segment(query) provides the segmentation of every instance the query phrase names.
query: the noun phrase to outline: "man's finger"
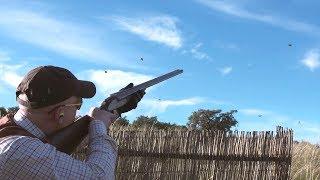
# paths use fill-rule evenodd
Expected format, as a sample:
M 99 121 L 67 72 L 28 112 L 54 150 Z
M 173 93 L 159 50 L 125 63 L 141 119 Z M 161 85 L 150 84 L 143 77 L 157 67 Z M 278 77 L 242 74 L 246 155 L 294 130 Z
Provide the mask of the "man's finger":
M 126 89 L 132 88 L 134 85 L 133 83 L 129 83 L 128 85 L 121 89 L 119 90 L 122 91 Z
M 126 89 L 130 88 L 134 86 L 133 83 L 129 83 L 124 89 Z

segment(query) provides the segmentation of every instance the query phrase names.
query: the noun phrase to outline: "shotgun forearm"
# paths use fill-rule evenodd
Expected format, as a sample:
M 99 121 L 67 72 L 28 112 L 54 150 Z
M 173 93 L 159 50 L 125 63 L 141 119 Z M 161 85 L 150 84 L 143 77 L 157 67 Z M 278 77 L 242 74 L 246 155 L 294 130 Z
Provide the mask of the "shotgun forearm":
M 90 121 L 91 117 L 87 115 L 80 118 L 74 123 L 60 130 L 49 136 L 48 137 L 49 143 L 57 148 L 57 150 L 70 154 L 73 152 L 86 136 L 87 136 L 89 128 L 88 128 Z

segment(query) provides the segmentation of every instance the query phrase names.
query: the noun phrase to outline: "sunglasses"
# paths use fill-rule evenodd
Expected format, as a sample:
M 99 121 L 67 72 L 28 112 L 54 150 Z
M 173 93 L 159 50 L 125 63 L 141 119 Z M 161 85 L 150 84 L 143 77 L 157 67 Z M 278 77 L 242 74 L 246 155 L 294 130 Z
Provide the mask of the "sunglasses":
M 82 105 L 82 97 L 79 103 L 74 103 L 61 105 L 54 108 L 47 113 L 50 113 L 59 107 L 65 107 L 63 106 L 70 107 L 74 106 L 78 109 L 76 110 L 80 110 L 80 109 Z
M 82 105 L 82 101 L 81 103 L 70 104 L 60 105 L 63 106 L 70 107 L 74 106 L 78 109 L 76 110 L 80 110 L 80 109 Z
M 83 98 L 80 98 L 80 102 L 78 103 L 65 105 L 68 106 L 74 106 L 78 109 L 76 110 L 80 110 L 81 107 L 83 102 L 82 99 Z

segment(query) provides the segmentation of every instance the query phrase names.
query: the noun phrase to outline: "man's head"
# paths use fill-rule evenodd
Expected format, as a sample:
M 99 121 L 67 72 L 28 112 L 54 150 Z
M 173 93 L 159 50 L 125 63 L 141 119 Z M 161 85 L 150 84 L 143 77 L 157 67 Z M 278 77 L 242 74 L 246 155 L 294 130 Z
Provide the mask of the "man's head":
M 68 70 L 60 67 L 50 66 L 41 66 L 29 71 L 18 86 L 16 92 L 16 96 L 20 109 L 25 112 L 33 122 L 40 123 L 51 123 L 52 126 L 58 126 L 54 128 L 56 130 L 72 123 L 76 114 L 76 110 L 82 105 L 82 98 L 90 98 L 94 96 L 96 92 L 95 86 L 92 82 L 79 80 Z M 44 118 L 46 119 L 39 119 Z
M 36 68 L 29 71 L 22 81 L 18 86 L 16 92 L 17 101 L 24 106 L 29 108 L 36 109 L 48 106 L 59 103 L 73 96 L 84 98 L 90 98 L 94 96 L 96 92 L 95 86 L 92 82 L 79 80 L 68 70 L 64 68 L 52 66 L 41 66 Z M 18 96 L 25 93 L 28 98 L 28 101 L 21 101 Z

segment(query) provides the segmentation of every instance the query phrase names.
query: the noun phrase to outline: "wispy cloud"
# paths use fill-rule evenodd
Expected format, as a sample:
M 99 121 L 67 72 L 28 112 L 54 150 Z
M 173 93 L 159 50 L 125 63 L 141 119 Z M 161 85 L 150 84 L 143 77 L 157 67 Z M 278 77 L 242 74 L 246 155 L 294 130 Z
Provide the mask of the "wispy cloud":
M 216 99 L 206 98 L 205 101 L 207 103 L 211 103 L 215 105 L 227 105 L 234 106 L 232 102 L 224 100 Z
M 225 67 L 218 70 L 220 71 L 222 75 L 226 75 L 230 73 L 232 73 L 230 72 L 234 69 L 232 67 L 228 66 L 229 67 Z
M 0 64 L 0 81 L 2 85 L 2 81 L 5 84 L 7 84 L 13 88 L 16 88 L 21 81 L 23 77 L 18 74 L 19 70 L 25 65 L 16 65 Z
M 316 139 L 320 136 L 320 127 L 317 122 L 317 120 L 315 121 L 305 120 L 299 119 L 283 114 L 269 110 L 260 109 L 254 108 L 248 108 L 246 109 L 240 109 L 239 112 L 240 113 L 246 116 L 246 121 L 240 122 L 240 126 L 241 125 L 245 124 L 245 127 L 252 126 L 252 130 L 258 130 L 263 129 L 267 127 L 271 128 L 279 125 L 284 127 L 293 129 L 296 135 L 299 134 L 298 136 L 295 136 L 295 138 L 299 137 L 309 141 L 312 142 L 316 142 L 320 139 Z M 256 119 L 252 120 L 249 119 L 254 118 L 259 118 L 260 120 L 261 121 L 256 121 Z M 259 127 L 258 129 L 256 128 Z
M 159 112 L 161 113 L 166 111 L 166 109 L 172 106 L 188 106 L 197 104 L 201 103 L 205 101 L 203 98 L 195 97 L 191 98 L 190 98 L 179 100 L 159 100 L 149 99 L 142 101 L 143 105 L 147 107 L 146 108 L 150 109 L 150 112 L 156 113 L 154 112 Z
M 311 132 L 316 133 L 319 135 L 320 135 L 320 127 L 306 127 L 308 128 L 303 128 L 306 130 Z
M 190 52 L 194 58 L 202 60 L 203 59 L 211 59 L 205 52 L 201 52 L 199 49 L 202 45 L 202 43 L 200 43 L 196 44 L 193 48 L 191 48 Z
M 90 81 L 94 82 L 97 87 L 97 89 L 100 93 L 107 94 L 115 93 L 116 92 L 127 85 L 132 82 L 135 85 L 139 84 L 152 79 L 153 77 L 149 75 L 146 75 L 133 72 L 127 72 L 119 70 L 114 70 L 110 69 L 112 70 L 107 70 L 106 74 L 105 71 L 99 70 L 90 70 L 84 71 L 78 74 L 81 79 L 86 79 Z
M 177 18 L 169 16 L 158 16 L 146 18 L 132 18 L 116 16 L 110 18 L 123 29 L 134 34 L 138 35 L 143 38 L 150 41 L 154 41 L 168 46 L 174 48 L 180 48 L 182 45 L 182 39 L 181 34 L 177 27 L 176 22 L 178 21 Z
M 284 125 L 284 124 L 289 122 L 292 121 L 297 121 L 293 119 L 286 115 L 281 114 L 268 110 L 259 109 L 253 108 L 249 108 L 247 109 L 240 109 L 239 112 L 247 116 L 252 116 L 259 117 L 273 123 L 274 126 L 280 125 Z
M 194 0 L 210 8 L 215 11 L 217 11 L 234 16 L 245 19 L 257 21 L 269 24 L 292 31 L 301 32 L 313 34 L 320 35 L 320 30 L 318 26 L 298 21 L 290 19 L 278 17 L 272 15 L 266 14 L 261 14 L 249 11 L 230 2 L 231 1 L 214 0 L 216 1 L 208 0 Z
M 234 51 L 239 51 L 240 49 L 238 45 L 234 43 L 225 43 L 219 42 L 217 46 L 218 46 L 218 48 L 229 50 Z
M 294 129 L 294 131 L 296 135 L 296 137 L 299 137 L 299 140 L 304 140 L 308 141 L 312 143 L 319 143 L 320 141 L 320 126 L 318 122 L 317 121 L 313 122 L 300 120 L 297 124 L 298 128 Z
M 8 53 L 4 51 L 0 51 L 0 62 L 4 62 L 12 60 L 11 59 Z
M 320 67 L 320 63 L 319 58 L 320 57 L 319 50 L 317 49 L 313 49 L 311 50 L 310 50 L 306 53 L 304 57 L 301 61 L 301 63 L 312 71 L 313 71 L 318 68 Z
M 267 115 L 271 114 L 271 112 L 269 111 L 258 109 L 242 109 L 238 111 L 246 115 L 252 116 Z
M 92 61 L 100 60 L 103 62 L 114 64 L 120 64 L 119 59 L 116 61 L 111 61 L 114 59 L 113 54 L 105 48 L 105 43 L 101 42 L 98 37 L 99 33 L 89 27 L 66 21 L 60 20 L 51 16 L 26 10 L 16 9 L 9 10 L 7 9 L 0 9 L 0 31 L 7 34 L 8 36 L 27 43 L 61 54 L 72 58 L 83 59 L 81 60 Z

